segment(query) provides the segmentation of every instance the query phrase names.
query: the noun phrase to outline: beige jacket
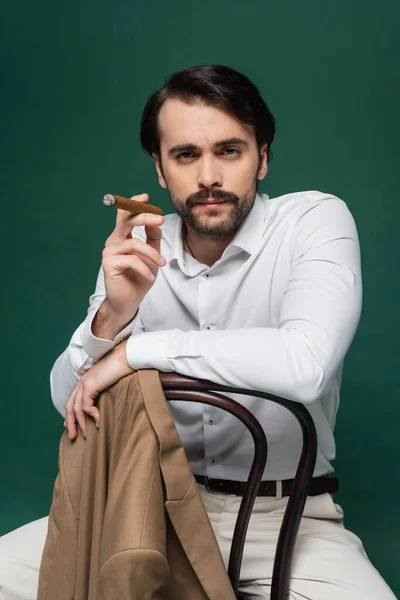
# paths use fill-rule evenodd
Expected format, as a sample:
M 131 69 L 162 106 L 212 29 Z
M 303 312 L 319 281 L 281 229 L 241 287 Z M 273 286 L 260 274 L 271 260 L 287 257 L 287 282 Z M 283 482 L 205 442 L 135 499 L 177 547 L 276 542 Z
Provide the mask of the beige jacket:
M 234 595 L 210 523 L 180 441 L 163 392 L 158 372 L 154 370 L 140 370 L 124 378 L 101 395 L 99 401 L 101 425 L 98 431 L 93 420 L 88 417 L 87 440 L 80 433 L 75 441 L 70 441 L 65 432 L 61 438 L 59 452 L 59 472 L 55 483 L 47 536 L 39 576 L 38 600 L 234 600 Z

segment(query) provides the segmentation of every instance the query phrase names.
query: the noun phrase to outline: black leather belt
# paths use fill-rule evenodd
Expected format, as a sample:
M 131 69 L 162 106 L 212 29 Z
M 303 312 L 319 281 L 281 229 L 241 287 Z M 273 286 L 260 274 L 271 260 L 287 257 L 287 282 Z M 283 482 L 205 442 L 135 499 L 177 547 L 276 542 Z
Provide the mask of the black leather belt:
M 227 494 L 242 496 L 246 487 L 246 482 L 241 482 L 229 480 L 217 479 L 211 479 L 205 476 L 194 475 L 197 482 L 205 486 L 207 490 L 219 492 Z M 332 494 L 337 492 L 339 488 L 339 482 L 338 478 L 326 476 L 312 478 L 308 494 L 310 496 L 314 496 L 326 493 Z M 257 496 L 269 496 L 273 497 L 277 496 L 277 481 L 261 481 Z M 282 480 L 282 497 L 289 496 L 292 490 L 293 480 Z

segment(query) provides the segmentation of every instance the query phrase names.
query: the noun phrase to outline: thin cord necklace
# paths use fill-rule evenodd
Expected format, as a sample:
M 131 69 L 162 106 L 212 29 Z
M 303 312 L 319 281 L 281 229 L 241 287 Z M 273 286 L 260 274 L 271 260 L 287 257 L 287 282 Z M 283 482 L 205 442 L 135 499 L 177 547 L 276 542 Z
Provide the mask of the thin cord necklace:
M 190 245 L 189 245 L 187 237 L 188 231 L 187 227 L 185 227 L 185 241 L 188 248 L 192 256 L 197 260 L 192 250 L 191 249 Z

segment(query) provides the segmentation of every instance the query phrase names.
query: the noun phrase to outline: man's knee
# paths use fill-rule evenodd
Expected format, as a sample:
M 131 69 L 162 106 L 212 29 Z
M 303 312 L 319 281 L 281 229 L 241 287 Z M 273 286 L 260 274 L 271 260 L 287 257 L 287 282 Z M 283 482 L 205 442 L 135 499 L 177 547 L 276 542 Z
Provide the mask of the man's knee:
M 17 564 L 9 557 L 0 555 L 0 600 L 9 600 L 15 597 L 11 595 L 12 593 L 12 582 L 17 580 L 18 576 L 18 571 Z
M 31 562 L 0 554 L 0 600 L 36 600 L 37 596 L 37 592 L 39 571 L 39 566 Z

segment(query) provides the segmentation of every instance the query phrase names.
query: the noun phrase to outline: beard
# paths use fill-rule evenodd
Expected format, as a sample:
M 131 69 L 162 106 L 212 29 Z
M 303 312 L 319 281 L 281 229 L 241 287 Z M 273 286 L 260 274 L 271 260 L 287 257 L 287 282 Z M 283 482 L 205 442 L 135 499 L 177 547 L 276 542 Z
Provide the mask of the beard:
M 246 218 L 253 206 L 258 188 L 258 179 L 255 177 L 251 185 L 244 195 L 240 197 L 231 192 L 223 191 L 219 189 L 210 190 L 204 189 L 187 197 L 185 201 L 178 197 L 170 187 L 167 188 L 172 205 L 187 227 L 200 237 L 214 237 L 216 238 L 234 235 Z M 211 196 L 217 201 L 226 201 L 231 202 L 229 213 L 226 208 L 218 209 L 206 209 L 202 215 L 194 209 L 199 202 L 204 202 Z

